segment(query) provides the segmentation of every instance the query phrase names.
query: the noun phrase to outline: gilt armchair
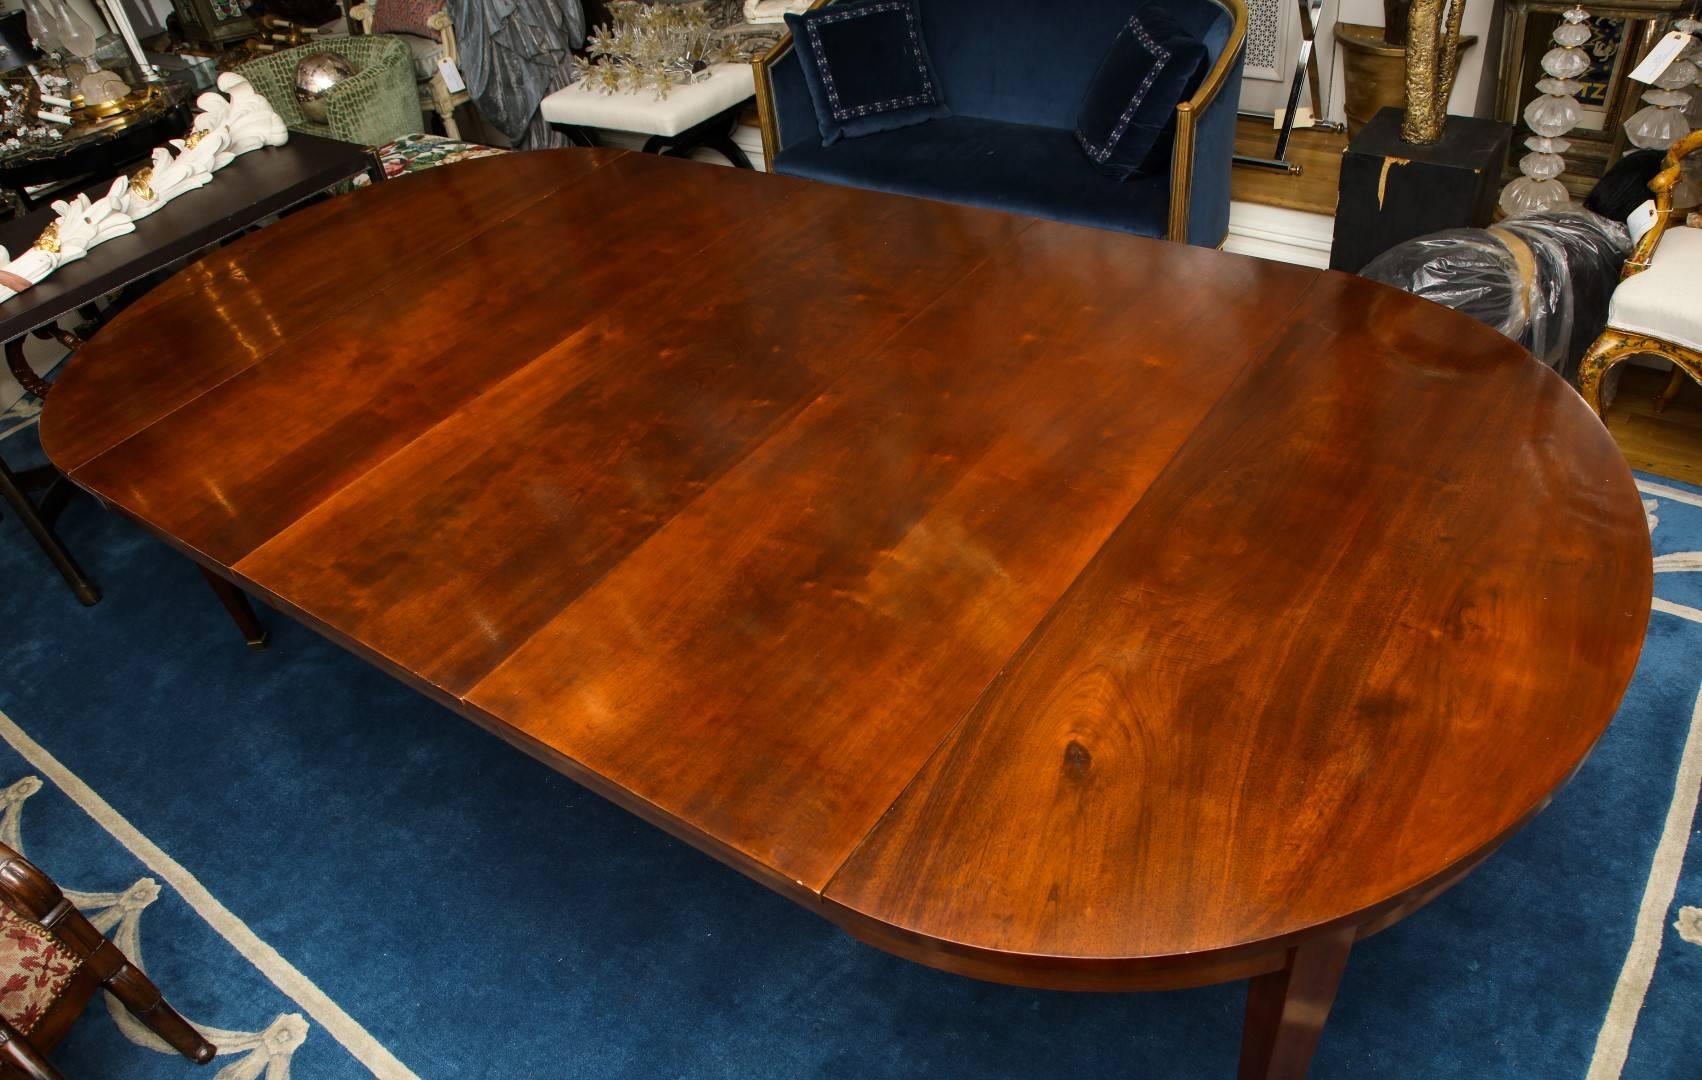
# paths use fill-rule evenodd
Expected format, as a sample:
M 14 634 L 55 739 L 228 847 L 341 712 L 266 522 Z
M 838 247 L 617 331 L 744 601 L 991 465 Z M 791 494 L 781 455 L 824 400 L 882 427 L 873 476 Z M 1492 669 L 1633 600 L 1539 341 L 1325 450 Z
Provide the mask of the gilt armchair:
M 424 123 L 416 92 L 413 62 L 408 46 L 395 35 L 320 38 L 311 43 L 257 58 L 237 69 L 264 96 L 292 130 L 374 147 L 423 131 Z M 326 95 L 327 123 L 309 120 L 302 112 L 294 91 L 296 69 L 304 56 L 329 50 L 347 58 L 358 71 L 331 89 Z
M 350 7 L 349 16 L 361 24 L 363 34 L 392 34 L 402 39 L 410 48 L 421 108 L 436 111 L 448 138 L 459 140 L 461 136 L 454 115 L 455 109 L 471 99 L 464 85 L 459 91 L 450 91 L 439 64 L 445 60 L 459 71 L 460 58 L 452 19 L 442 1 L 421 23 L 412 12 L 413 5 L 402 4 L 405 14 L 392 13 L 397 0 L 370 0 Z
M 0 843 L 0 1076 L 19 1076 L 32 1080 L 59 1080 L 60 1075 L 46 1059 L 99 989 L 109 991 L 133 1016 L 174 1049 L 199 1065 L 213 1060 L 217 1049 L 165 1002 L 156 986 L 82 915 L 47 876 L 12 849 Z
M 1586 353 L 1579 371 L 1579 391 L 1599 416 L 1603 413 L 1603 379 L 1614 365 L 1637 355 L 1653 355 L 1670 361 L 1675 369 L 1662 403 L 1676 393 L 1684 374 L 1702 383 L 1702 260 L 1702 229 L 1670 226 L 1673 215 L 1672 192 L 1681 177 L 1684 159 L 1702 147 L 1702 129 L 1684 136 L 1668 150 L 1661 172 L 1649 183 L 1655 202 L 1655 221 L 1636 246 L 1610 302 L 1607 326 Z

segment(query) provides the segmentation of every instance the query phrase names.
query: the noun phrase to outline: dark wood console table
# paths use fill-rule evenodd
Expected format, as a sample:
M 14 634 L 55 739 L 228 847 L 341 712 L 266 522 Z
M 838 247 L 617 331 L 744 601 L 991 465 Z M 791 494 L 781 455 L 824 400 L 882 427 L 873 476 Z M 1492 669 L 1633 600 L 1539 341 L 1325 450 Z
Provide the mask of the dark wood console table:
M 204 187 L 184 194 L 138 224 L 136 231 L 101 245 L 31 288 L 0 304 L 0 337 L 10 371 L 27 393 L 45 399 L 51 386 L 31 369 L 22 350 L 27 335 L 57 339 L 70 349 L 81 343 L 56 325 L 59 320 L 98 299 L 159 272 L 180 259 L 229 238 L 344 181 L 365 174 L 383 180 L 374 156 L 368 148 L 295 132 L 285 146 L 256 150 L 235 160 Z M 0 496 L 17 514 L 81 602 L 89 606 L 99 601 L 99 591 L 51 529 L 59 499 L 55 475 L 12 474 L 0 461 Z M 0 244 L 13 253 L 27 249 L 56 215 L 49 206 L 0 225 Z M 239 594 L 220 592 L 251 644 L 263 644 L 264 635 Z M 101 197 L 110 186 L 110 178 L 87 190 L 91 197 Z M 38 505 L 25 489 L 38 484 L 47 489 Z

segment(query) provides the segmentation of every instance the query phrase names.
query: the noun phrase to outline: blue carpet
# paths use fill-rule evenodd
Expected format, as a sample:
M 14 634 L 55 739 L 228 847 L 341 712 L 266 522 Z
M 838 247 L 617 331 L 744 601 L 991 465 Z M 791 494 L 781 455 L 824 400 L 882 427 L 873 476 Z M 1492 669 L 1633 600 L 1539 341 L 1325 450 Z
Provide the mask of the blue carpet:
M 105 916 L 181 1011 L 231 1050 L 205 1071 L 133 1041 L 102 1008 L 91 1009 L 55 1057 L 70 1077 L 221 1077 L 232 1080 L 367 1076 L 520 1077 L 1232 1077 L 1244 990 L 1238 985 L 1143 995 L 1050 994 L 976 983 L 889 958 L 593 796 L 296 625 L 267 612 L 274 644 L 263 654 L 246 650 L 188 562 L 81 498 L 68 508 L 59 529 L 106 592 L 99 607 L 78 606 L 13 519 L 0 526 L 0 832 L 65 885 L 90 894 L 132 892 Z M 1702 732 L 1692 736 L 1702 679 L 1702 575 L 1683 569 L 1702 548 L 1702 493 L 1650 477 L 1655 553 L 1669 556 L 1641 665 L 1619 716 L 1580 774 L 1547 811 L 1475 875 L 1422 912 L 1356 948 L 1312 1075 L 1322 1077 L 1684 1078 L 1702 1076 L 1702 870 L 1695 822 L 1674 788 L 1695 798 Z M 0 443 L 14 467 L 39 454 L 27 427 Z M 1641 961 L 1629 961 L 1647 891 Z M 1692 771 L 1678 783 L 1688 737 Z

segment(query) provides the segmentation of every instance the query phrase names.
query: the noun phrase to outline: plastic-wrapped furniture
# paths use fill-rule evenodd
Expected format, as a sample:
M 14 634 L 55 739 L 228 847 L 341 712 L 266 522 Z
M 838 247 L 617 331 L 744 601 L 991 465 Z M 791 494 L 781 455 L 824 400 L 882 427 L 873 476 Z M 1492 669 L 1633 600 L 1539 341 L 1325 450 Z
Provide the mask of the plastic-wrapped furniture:
M 1617 363 L 1636 355 L 1655 355 L 1673 363 L 1673 378 L 1662 398 L 1663 405 L 1676 393 L 1683 373 L 1702 383 L 1702 303 L 1698 302 L 1697 284 L 1702 281 L 1702 229 L 1668 227 L 1672 212 L 1672 190 L 1680 179 L 1684 157 L 1702 147 L 1702 131 L 1692 132 L 1673 144 L 1663 162 L 1663 169 L 1649 185 L 1655 196 L 1655 221 L 1624 266 L 1624 279 L 1612 295 L 1606 327 L 1585 356 L 1579 372 L 1579 387 L 1587 402 L 1600 414 L 1603 408 L 1603 376 Z
M 769 170 L 834 183 L 969 204 L 1206 246 L 1219 246 L 1227 236 L 1233 147 L 1247 17 L 1245 0 L 1085 0 L 1059 5 L 1022 0 L 926 0 L 920 6 L 924 38 L 952 116 L 825 146 L 790 33 L 757 65 L 758 99 Z M 1174 149 L 1168 175 L 1136 176 L 1121 182 L 1097 170 L 1081 150 L 1072 131 L 1085 94 L 1117 30 L 1131 15 L 1154 3 L 1206 45 L 1211 67 L 1192 98 L 1177 105 Z
M 352 37 L 330 37 L 250 61 L 238 69 L 281 115 L 292 130 L 375 147 L 424 130 L 411 50 L 402 40 L 389 34 Z M 325 97 L 329 122 L 321 124 L 307 119 L 302 113 L 294 92 L 296 68 L 304 57 L 317 52 L 334 52 L 348 59 L 358 71 L 334 87 Z
M 1366 265 L 1359 274 L 1466 313 L 1526 347 L 1543 362 L 1570 379 L 1577 362 L 1606 320 L 1609 300 L 1632 243 L 1624 224 L 1588 210 L 1568 210 L 1520 215 L 1488 228 L 1456 228 L 1432 233 L 1395 246 Z
M 59 1080 L 60 1075 L 44 1057 L 58 1043 L 98 990 L 107 990 L 141 1023 L 188 1059 L 202 1065 L 212 1060 L 217 1049 L 163 1000 L 159 990 L 65 898 L 53 881 L 12 849 L 0 843 L 0 981 L 9 989 L 0 1005 L 0 1075 L 25 1077 L 31 1080 Z
M 421 107 L 433 109 L 440 118 L 446 137 L 459 141 L 460 133 L 454 117 L 455 108 L 470 101 L 465 85 L 458 92 L 450 90 L 438 65 L 445 60 L 459 70 L 460 59 L 452 20 L 445 6 L 441 5 L 416 28 L 399 26 L 391 27 L 391 20 L 381 17 L 380 7 L 397 0 L 369 0 L 349 8 L 349 16 L 360 23 L 365 34 L 389 33 L 403 40 L 409 47 L 413 62 Z

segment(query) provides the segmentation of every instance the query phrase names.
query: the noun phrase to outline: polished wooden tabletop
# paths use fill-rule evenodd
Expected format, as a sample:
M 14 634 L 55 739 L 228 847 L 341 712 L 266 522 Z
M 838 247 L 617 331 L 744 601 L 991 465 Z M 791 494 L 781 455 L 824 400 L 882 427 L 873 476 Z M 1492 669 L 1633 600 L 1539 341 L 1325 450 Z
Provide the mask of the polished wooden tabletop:
M 1270 972 L 1314 936 L 1368 933 L 1450 883 L 1546 803 L 1604 730 L 1632 673 L 1650 608 L 1650 541 L 1629 471 L 1602 427 L 1569 387 L 1514 344 L 1465 317 L 1357 278 L 1022 217 L 614 151 L 515 154 L 431 171 L 326 202 L 198 262 L 120 316 L 68 365 L 43 415 L 46 451 L 76 482 L 198 560 L 618 802 L 881 946 L 951 970 L 1028 985 L 1107 988 L 1175 985 Z

